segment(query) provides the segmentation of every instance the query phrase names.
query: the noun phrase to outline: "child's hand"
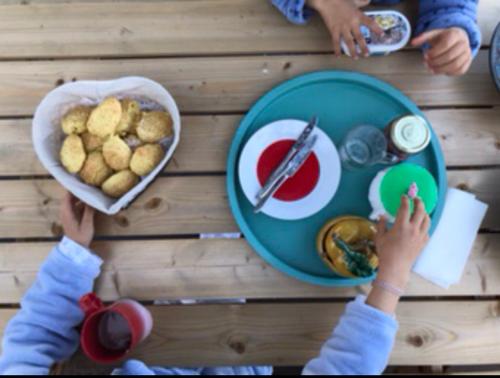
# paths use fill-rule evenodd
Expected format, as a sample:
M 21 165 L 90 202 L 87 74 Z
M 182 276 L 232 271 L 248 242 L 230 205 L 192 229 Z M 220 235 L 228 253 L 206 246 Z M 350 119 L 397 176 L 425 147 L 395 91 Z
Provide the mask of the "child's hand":
M 472 52 L 470 46 L 468 34 L 462 28 L 456 27 L 445 29 L 438 29 L 424 32 L 412 40 L 412 46 L 420 46 L 425 43 L 429 43 L 431 47 L 424 53 L 424 64 L 435 74 L 443 74 L 455 76 L 465 74 L 469 68 L 472 62 Z
M 66 192 L 63 199 L 60 216 L 65 235 L 77 243 L 87 248 L 89 247 L 94 235 L 94 216 L 95 210 L 89 206 L 81 202 L 68 192 Z
M 428 234 L 430 225 L 430 219 L 425 210 L 423 202 L 418 198 L 414 200 L 415 208 L 413 215 L 410 218 L 410 199 L 406 196 L 402 196 L 401 205 L 393 227 L 388 231 L 386 227 L 386 219 L 381 219 L 377 227 L 377 233 L 375 241 L 377 251 L 379 258 L 379 267 L 378 278 L 403 290 L 406 285 L 414 262 L 429 240 Z
M 360 30 L 360 25 L 365 25 L 375 33 L 380 34 L 384 32 L 375 21 L 360 11 L 352 0 L 308 0 L 309 5 L 317 11 L 321 16 L 331 35 L 334 51 L 336 56 L 341 56 L 341 40 L 344 40 L 350 52 L 351 57 L 357 60 L 358 56 L 356 49 L 356 43 L 360 48 L 363 56 L 369 56 L 369 51 L 366 42 Z

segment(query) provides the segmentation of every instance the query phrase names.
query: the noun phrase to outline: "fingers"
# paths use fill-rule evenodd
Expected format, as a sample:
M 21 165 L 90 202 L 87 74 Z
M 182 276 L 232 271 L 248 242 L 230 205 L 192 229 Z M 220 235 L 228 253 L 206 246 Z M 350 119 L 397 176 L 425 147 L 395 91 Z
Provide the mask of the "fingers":
M 331 35 L 333 47 L 334 52 L 336 57 L 340 57 L 341 55 L 341 34 L 339 29 L 338 28 L 334 28 L 336 29 L 331 30 Z
M 451 50 L 459 43 L 455 40 L 450 38 L 443 38 L 437 39 L 437 38 L 432 46 L 426 53 L 428 60 L 432 61 L 432 60 L 437 58 Z
M 469 69 L 472 63 L 472 55 L 463 65 L 459 67 L 457 71 L 452 74 L 454 76 L 458 75 L 462 75 L 466 73 Z
M 431 58 L 428 53 L 424 54 L 425 58 L 428 62 L 431 67 L 436 68 L 448 64 L 456 59 L 461 56 L 464 52 L 459 43 L 458 44 L 453 46 L 453 47 L 437 57 Z
M 72 194 L 70 192 L 66 191 L 65 192 L 62 201 L 61 205 L 60 216 L 63 224 L 69 221 L 74 221 L 76 218 L 74 212 L 73 206 L 74 202 L 74 198 Z
M 431 223 L 429 215 L 425 214 L 424 218 L 420 226 L 420 231 L 423 233 L 428 234 L 429 232 Z
M 423 40 L 431 42 L 432 47 L 424 54 L 425 60 L 425 65 L 435 74 L 458 75 L 464 74 L 468 69 L 472 61 L 472 54 L 470 49 L 468 37 L 465 31 L 459 28 L 450 28 L 431 31 L 420 36 L 415 39 L 418 43 L 421 36 Z M 433 36 L 431 39 L 429 36 Z
M 401 198 L 401 204 L 396 217 L 395 221 L 395 225 L 402 225 L 407 224 L 410 218 L 410 209 L 409 198 L 405 195 L 404 194 Z
M 433 41 L 434 39 L 440 35 L 443 30 L 444 29 L 436 29 L 426 32 L 425 32 L 416 37 L 411 41 L 411 45 L 415 47 L 417 47 L 429 42 Z
M 360 26 L 356 26 L 358 27 L 353 28 L 352 33 L 353 34 L 357 44 L 360 48 L 362 55 L 366 57 L 369 56 L 369 50 L 364 37 L 361 32 Z
M 82 227 L 87 228 L 93 228 L 95 211 L 91 206 L 85 205 L 85 207 L 82 219 Z
M 376 226 L 377 230 L 377 235 L 383 235 L 387 230 L 387 219 L 383 216 L 381 216 Z
M 439 36 L 435 38 L 432 42 L 432 47 L 427 53 L 429 59 L 434 60 L 448 51 L 457 48 L 463 51 L 469 50 L 469 39 L 467 33 L 463 29 L 459 28 L 449 28 L 442 31 Z
M 372 18 L 368 16 L 364 15 L 362 16 L 361 22 L 362 24 L 367 26 L 371 31 L 378 35 L 380 35 L 384 33 L 384 31 L 376 21 Z
M 342 38 L 347 47 L 349 51 L 350 56 L 355 59 L 359 58 L 358 57 L 356 50 L 356 48 L 353 36 L 349 27 L 346 27 L 342 29 Z
M 414 203 L 415 205 L 413 214 L 411 217 L 411 223 L 419 227 L 424 220 L 427 214 L 425 208 L 425 206 L 423 202 L 420 198 L 415 198 Z
M 440 66 L 436 66 L 429 64 L 429 65 L 433 72 L 438 74 L 455 75 L 459 75 L 465 73 L 469 66 L 471 61 L 471 57 L 466 53 L 461 55 L 455 59 L 447 63 Z
M 72 205 L 72 195 L 70 192 L 66 191 L 65 191 L 63 195 L 62 202 L 62 207 L 60 207 L 64 210 L 71 209 Z
M 85 206 L 85 204 L 79 200 L 75 198 L 73 204 L 73 211 L 75 215 L 76 218 L 80 220 L 82 218 Z

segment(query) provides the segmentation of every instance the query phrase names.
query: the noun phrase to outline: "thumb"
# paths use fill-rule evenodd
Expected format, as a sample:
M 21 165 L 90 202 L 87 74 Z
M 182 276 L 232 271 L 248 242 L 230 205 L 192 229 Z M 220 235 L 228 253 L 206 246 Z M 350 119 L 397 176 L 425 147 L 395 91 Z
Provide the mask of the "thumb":
M 377 224 L 377 234 L 378 236 L 382 236 L 387 230 L 387 219 L 383 216 L 381 216 Z
M 414 46 L 420 46 L 427 42 L 431 41 L 440 35 L 442 31 L 442 29 L 435 29 L 421 34 L 416 37 L 411 41 L 411 45 Z
M 384 31 L 378 24 L 375 20 L 368 16 L 364 14 L 363 15 L 362 20 L 362 24 L 366 25 L 371 31 L 379 35 L 383 34 L 385 32 Z

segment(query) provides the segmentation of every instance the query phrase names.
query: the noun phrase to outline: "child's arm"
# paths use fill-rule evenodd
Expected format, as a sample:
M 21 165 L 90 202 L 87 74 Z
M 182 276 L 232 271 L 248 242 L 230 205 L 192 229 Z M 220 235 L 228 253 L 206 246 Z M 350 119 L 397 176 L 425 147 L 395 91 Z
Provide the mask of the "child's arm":
M 465 73 L 469 68 L 473 58 L 477 53 L 481 44 L 481 33 L 476 19 L 478 0 L 442 0 L 438 1 L 428 0 L 420 0 L 419 18 L 415 32 L 417 36 L 411 43 L 415 46 L 421 46 L 426 44 L 430 47 L 424 56 L 426 63 L 433 73 L 439 73 L 451 75 L 460 75 Z
M 395 318 L 365 303 L 365 298 L 360 296 L 354 301 L 349 303 L 334 332 L 323 346 L 318 357 L 310 361 L 304 368 L 303 375 L 380 375 L 386 367 L 389 355 L 393 347 L 394 341 L 398 326 Z
M 358 53 L 355 45 L 360 46 L 362 56 L 369 56 L 369 51 L 360 29 L 361 25 L 365 25 L 371 29 L 374 33 L 382 33 L 383 31 L 374 20 L 367 16 L 357 8 L 360 6 L 366 5 L 367 1 L 351 0 L 272 0 L 273 4 L 292 22 L 298 24 L 304 24 L 311 15 L 313 10 L 317 11 L 320 15 L 331 36 L 333 49 L 336 56 L 341 56 L 341 41 L 343 40 L 349 50 L 351 58 L 358 59 Z
M 409 199 L 404 197 L 395 223 L 391 230 L 387 231 L 385 219 L 379 222 L 376 243 L 380 261 L 379 270 L 377 278 L 367 299 L 359 297 L 348 305 L 346 311 L 332 335 L 322 348 L 318 357 L 309 362 L 302 373 L 306 375 L 332 374 L 367 375 L 381 374 L 386 367 L 398 327 L 394 315 L 400 296 L 409 279 L 411 267 L 428 240 L 428 232 L 431 221 L 425 211 L 422 201 L 416 200 L 415 213 L 410 218 L 409 211 Z
M 94 279 L 98 276 L 102 260 L 86 249 L 93 235 L 93 211 L 86 207 L 80 220 L 76 217 L 73 200 L 68 196 L 64 200 L 62 218 L 67 236 L 53 250 L 42 266 L 35 282 L 21 301 L 21 309 L 9 323 L 5 329 L 0 360 L 0 374 L 47 374 L 54 363 L 69 358 L 77 349 L 79 342 L 79 335 L 75 328 L 83 321 L 83 314 L 79 307 L 78 302 L 81 296 L 92 291 Z

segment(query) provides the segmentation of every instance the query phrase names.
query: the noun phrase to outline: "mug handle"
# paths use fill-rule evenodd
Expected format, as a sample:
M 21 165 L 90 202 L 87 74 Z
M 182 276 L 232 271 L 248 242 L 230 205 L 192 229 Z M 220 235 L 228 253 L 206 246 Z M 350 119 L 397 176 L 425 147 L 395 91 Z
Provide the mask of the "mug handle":
M 401 159 L 396 155 L 392 153 L 388 152 L 387 151 L 379 162 L 381 164 L 388 165 L 392 165 L 397 163 L 401 161 Z
M 80 308 L 82 309 L 84 313 L 86 318 L 99 311 L 104 308 L 104 304 L 103 303 L 99 297 L 93 293 L 88 293 L 80 298 L 79 303 Z

